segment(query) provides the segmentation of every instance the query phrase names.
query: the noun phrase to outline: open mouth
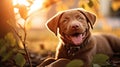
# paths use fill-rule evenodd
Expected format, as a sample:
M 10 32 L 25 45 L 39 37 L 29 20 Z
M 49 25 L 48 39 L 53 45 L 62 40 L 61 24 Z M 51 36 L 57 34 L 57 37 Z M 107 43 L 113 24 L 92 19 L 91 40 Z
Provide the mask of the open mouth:
M 84 33 L 75 33 L 70 36 L 76 37 L 80 35 L 82 35 L 83 37 Z
M 70 35 L 67 35 L 71 41 L 74 45 L 78 45 L 82 44 L 83 40 L 84 39 L 86 35 L 86 31 L 82 33 L 76 32 Z

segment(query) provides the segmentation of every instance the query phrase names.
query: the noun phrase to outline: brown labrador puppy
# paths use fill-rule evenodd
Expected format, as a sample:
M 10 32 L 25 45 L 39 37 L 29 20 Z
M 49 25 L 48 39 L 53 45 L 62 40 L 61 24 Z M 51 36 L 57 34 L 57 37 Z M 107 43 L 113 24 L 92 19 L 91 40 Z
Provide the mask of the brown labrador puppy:
M 95 35 L 90 33 L 90 28 L 94 29 L 93 28 L 93 24 L 94 25 L 96 20 L 96 16 L 92 13 L 89 12 L 85 10 L 80 8 L 75 8 L 77 9 L 72 9 L 61 12 L 57 14 L 50 19 L 47 24 L 48 28 L 60 38 L 60 42 L 58 46 L 56 54 L 56 58 L 55 59 L 58 59 L 63 58 L 71 60 L 75 59 L 79 59 L 83 60 L 84 64 L 84 67 L 89 67 L 90 64 L 92 60 L 94 55 L 97 53 L 101 53 L 105 54 L 109 56 L 113 55 L 116 52 L 120 52 L 120 38 L 117 37 L 113 35 L 107 34 L 95 34 Z M 43 61 L 42 65 L 43 64 L 45 66 Z M 54 61 L 56 60 L 52 60 Z

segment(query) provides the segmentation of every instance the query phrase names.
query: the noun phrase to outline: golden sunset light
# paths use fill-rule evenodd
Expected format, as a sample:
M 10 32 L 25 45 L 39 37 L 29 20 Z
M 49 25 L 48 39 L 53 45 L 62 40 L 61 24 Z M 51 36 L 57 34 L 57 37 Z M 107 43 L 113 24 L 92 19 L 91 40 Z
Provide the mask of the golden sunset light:
M 43 4 L 44 0 L 34 0 L 32 4 L 31 4 L 26 0 L 13 0 L 13 6 L 20 5 L 25 5 L 26 8 L 27 6 L 28 13 L 27 11 L 27 16 L 29 16 L 33 13 L 39 9 L 41 9 Z M 23 26 L 24 26 L 25 19 L 24 21 L 23 19 L 19 17 L 19 15 L 16 16 L 17 22 L 18 23 Z M 41 20 L 37 20 L 35 19 L 30 21 L 32 21 L 32 26 L 36 27 L 37 26 L 42 24 L 38 22 L 42 21 Z M 16 8 L 15 6 L 14 11 L 16 13 L 20 12 L 19 11 L 19 8 Z M 23 14 L 25 13 L 24 11 Z M 39 16 L 39 18 L 40 18 L 40 17 Z M 34 23 L 34 21 L 35 21 L 35 22 Z M 36 21 L 37 21 L 37 22 L 36 23 Z
M 42 7 L 44 0 L 34 0 L 33 4 L 30 6 L 30 10 L 29 10 L 28 14 L 30 14 L 36 10 L 42 8 Z M 23 5 L 27 6 L 26 7 L 30 5 L 30 3 L 26 0 L 13 0 L 13 4 L 14 6 L 18 4 Z M 18 10 L 16 9 L 13 10 L 16 12 L 18 12 Z
M 19 4 L 23 5 L 22 4 L 26 6 L 27 6 L 31 5 L 25 0 L 13 0 L 13 5 Z
M 0 0 L 0 67 L 67 67 L 77 67 L 75 66 L 82 67 L 113 67 L 120 67 L 120 0 Z
M 41 9 L 39 8 L 43 8 L 42 7 L 44 0 L 35 0 L 33 4 L 30 8 L 30 10 L 28 14 L 30 14 L 36 10 Z
M 13 2 L 13 6 L 16 6 L 17 4 L 22 5 L 29 6 L 30 5 L 29 2 L 28 2 L 25 0 L 12 0 Z M 18 9 L 16 8 L 14 8 L 14 12 L 17 13 L 18 13 Z

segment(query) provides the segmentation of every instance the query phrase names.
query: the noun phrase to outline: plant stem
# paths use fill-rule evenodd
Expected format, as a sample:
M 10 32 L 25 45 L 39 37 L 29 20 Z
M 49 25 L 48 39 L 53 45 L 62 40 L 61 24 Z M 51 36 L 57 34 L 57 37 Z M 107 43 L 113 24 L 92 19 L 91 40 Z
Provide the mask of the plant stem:
M 28 53 L 26 45 L 26 37 L 27 35 L 26 28 L 25 24 L 26 26 L 26 22 L 24 25 L 24 31 L 23 29 L 24 33 L 24 39 L 23 43 L 24 49 L 26 53 L 28 61 L 30 65 L 30 67 L 32 67 L 32 65 L 29 53 Z
M 28 62 L 29 62 L 30 66 L 31 67 L 32 67 L 32 63 L 31 62 L 29 53 L 28 53 L 26 45 L 24 41 L 22 43 L 24 47 L 24 49 L 26 53 Z

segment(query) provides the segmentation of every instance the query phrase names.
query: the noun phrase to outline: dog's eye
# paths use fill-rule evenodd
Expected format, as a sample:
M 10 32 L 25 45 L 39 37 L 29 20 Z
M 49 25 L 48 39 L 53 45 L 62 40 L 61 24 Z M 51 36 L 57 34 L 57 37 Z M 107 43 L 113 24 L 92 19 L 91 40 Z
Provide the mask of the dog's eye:
M 84 18 L 78 15 L 75 17 L 79 20 L 83 20 Z
M 65 19 L 61 22 L 67 22 L 67 19 Z
M 64 18 L 62 22 L 68 22 L 69 19 L 68 18 Z

